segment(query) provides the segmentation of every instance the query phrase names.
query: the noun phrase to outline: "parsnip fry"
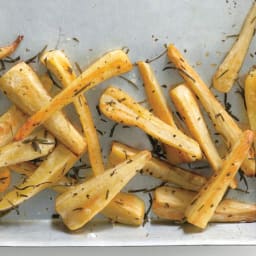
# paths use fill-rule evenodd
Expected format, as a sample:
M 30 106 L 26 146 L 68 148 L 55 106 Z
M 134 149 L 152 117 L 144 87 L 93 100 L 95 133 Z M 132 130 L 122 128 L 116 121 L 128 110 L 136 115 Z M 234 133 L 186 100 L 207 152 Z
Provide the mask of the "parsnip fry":
M 30 136 L 22 141 L 12 142 L 0 148 L 0 167 L 5 167 L 19 163 L 28 161 L 36 159 L 47 155 L 54 149 L 55 145 L 55 140 L 51 134 L 47 133 L 45 135 L 45 131 L 41 129 L 40 131 L 34 133 Z
M 144 83 L 145 93 L 146 91 L 148 101 L 153 110 L 154 114 L 163 121 L 172 127 L 177 128 L 177 127 L 173 119 L 172 113 L 168 106 L 165 98 L 162 92 L 159 84 L 149 64 L 142 61 L 138 61 L 137 65 Z M 167 145 L 164 145 L 164 147 L 168 161 L 173 164 L 178 164 L 186 162 L 191 162 L 195 160 L 192 156 L 181 151 Z
M 65 147 L 59 144 L 51 154 L 42 163 L 34 172 L 31 176 L 30 176 L 21 184 L 17 186 L 12 190 L 5 195 L 0 202 L 0 211 L 4 211 L 15 207 L 38 193 L 43 190 L 50 187 L 63 177 L 66 173 L 74 164 L 79 158 L 76 156 Z
M 93 120 L 92 115 L 85 97 L 84 95 L 78 95 L 74 100 L 74 105 L 80 119 L 85 137 L 88 145 L 88 151 L 90 162 L 94 175 L 98 175 L 104 171 L 104 167 L 102 158 L 101 153 L 101 149 L 98 138 L 96 129 Z M 67 87 L 77 78 L 74 72 L 71 64 L 67 58 L 62 51 L 56 50 L 54 51 L 46 52 L 41 58 L 42 63 L 52 72 L 61 83 L 65 89 Z
M 256 71 L 254 68 L 246 77 L 245 82 L 245 86 L 244 88 L 246 105 L 247 109 L 247 113 L 249 121 L 250 127 L 252 130 L 256 131 L 256 107 L 255 109 L 256 103 Z
M 138 196 L 132 195 L 128 193 L 119 192 L 111 201 L 102 211 L 101 213 L 111 219 L 112 221 L 124 224 L 138 226 L 142 224 L 144 217 L 145 210 L 145 206 L 144 201 L 139 198 Z
M 27 116 L 20 111 L 16 106 L 11 106 L 6 113 L 5 113 L 1 116 L 0 117 L 0 147 L 5 145 L 12 141 L 14 137 L 14 136 L 20 127 L 25 123 Z
M 0 193 L 5 191 L 9 186 L 10 185 L 11 177 L 10 172 L 8 168 L 3 167 L 1 168 L 0 169 Z
M 87 181 L 73 188 L 57 197 L 56 202 L 56 210 L 61 216 L 64 222 L 69 229 L 74 230 L 78 229 L 84 225 L 89 221 L 108 204 L 112 200 L 137 172 L 139 170 L 145 165 L 146 161 L 150 159 L 151 155 L 148 151 L 143 151 L 132 157 L 128 160 L 113 168 L 106 171 L 102 174 L 94 177 Z
M 248 130 L 243 132 L 237 143 L 233 147 L 231 152 L 224 161 L 222 166 L 221 171 L 213 175 L 210 179 L 202 188 L 199 192 L 193 199 L 190 203 L 186 210 L 185 215 L 188 222 L 201 228 L 205 228 L 207 224 L 212 217 L 216 209 L 223 197 L 226 191 L 232 180 L 235 176 L 240 166 L 247 154 L 250 148 L 254 138 L 253 131 Z
M 178 185 L 183 188 L 190 190 L 197 191 L 206 183 L 206 178 L 202 176 L 192 172 L 185 170 L 181 168 L 172 166 L 164 161 L 159 160 L 155 158 L 153 158 L 147 162 L 144 167 L 141 171 L 141 173 L 149 175 L 162 180 L 168 182 Z M 112 145 L 110 154 L 109 155 L 109 165 L 114 166 L 125 160 L 129 157 L 139 152 L 139 150 L 132 148 L 118 142 L 114 142 Z
M 73 101 L 75 97 L 79 95 L 100 83 L 114 76 L 116 76 L 129 71 L 132 69 L 132 64 L 129 59 L 127 55 L 121 50 L 116 50 L 110 52 L 106 54 L 98 60 L 82 73 L 78 78 L 74 80 L 70 86 L 66 88 L 62 91 L 50 102 L 44 106 L 37 112 L 27 120 L 27 121 L 21 128 L 15 136 L 16 140 L 20 140 L 27 136 L 37 127 L 43 123 L 53 115 L 57 111 L 61 109 Z
M 193 68 L 186 61 L 178 50 L 174 45 L 168 45 L 168 55 L 169 59 L 173 62 L 182 76 L 186 82 L 186 84 L 196 95 L 206 111 L 209 115 L 217 132 L 219 132 L 225 139 L 228 148 L 232 147 L 237 141 L 240 136 L 243 133 L 231 116 L 227 113 L 222 105 L 218 101 L 214 96 L 207 86 Z M 255 176 L 256 172 L 255 167 L 255 161 L 250 159 L 254 158 L 254 153 L 252 149 L 248 156 L 245 160 L 242 165 L 242 169 L 247 176 Z
M 4 58 L 9 56 L 10 55 L 16 50 L 20 43 L 23 39 L 23 37 L 24 36 L 20 35 L 16 38 L 16 40 L 11 43 L 12 44 L 6 46 L 0 47 L 0 60 Z
M 154 192 L 154 198 L 152 208 L 153 212 L 160 218 L 167 219 L 173 221 L 179 221 L 183 222 L 185 219 L 185 210 L 193 198 L 195 197 L 196 193 L 194 192 L 177 188 L 164 186 L 164 187 L 157 188 Z M 250 204 L 229 199 L 223 199 L 217 207 L 210 221 L 211 222 L 223 222 L 227 223 L 232 222 L 256 222 L 256 204 Z
M 0 87 L 13 102 L 25 113 L 29 115 L 33 114 L 42 107 L 48 104 L 52 100 L 42 85 L 39 79 L 36 74 L 27 64 L 23 63 L 19 63 L 13 67 L 0 78 Z M 73 152 L 78 155 L 86 149 L 86 143 L 84 139 L 80 134 L 68 120 L 62 112 L 58 111 L 51 116 L 44 124 L 47 129 L 59 140 Z
M 170 95 L 173 102 L 174 102 L 175 106 L 182 117 L 184 117 L 184 121 L 186 124 L 191 134 L 197 142 L 198 142 L 214 171 L 218 172 L 222 164 L 222 161 L 218 153 L 214 144 L 211 139 L 208 129 L 194 95 L 192 93 L 185 85 L 181 84 L 170 91 Z
M 117 122 L 120 122 L 127 125 L 136 126 L 140 128 L 153 137 L 164 143 L 174 147 L 186 153 L 192 155 L 190 156 L 196 160 L 201 158 L 201 151 L 199 146 L 197 142 L 192 139 L 184 134 L 176 128 L 170 126 L 165 123 L 155 116 L 150 112 L 132 99 L 129 95 L 125 93 L 120 89 L 113 87 L 108 87 L 101 96 L 99 105 L 102 112 L 109 118 Z
M 217 70 L 213 78 L 213 84 L 216 89 L 222 92 L 228 92 L 232 87 L 237 77 L 241 67 L 243 63 L 247 53 L 255 31 L 256 21 L 256 3 L 254 2 L 245 20 L 239 35 L 228 54 L 226 56 L 224 60 L 220 65 Z
M 106 216 L 114 221 L 117 221 L 123 224 L 136 225 L 141 225 L 143 221 L 145 210 L 145 204 L 139 197 L 135 195 L 131 195 L 124 193 L 119 193 L 105 208 L 102 213 Z M 74 100 L 74 104 L 82 125 L 84 134 L 88 145 L 88 151 L 90 163 L 91 164 L 94 175 L 98 175 L 104 172 L 104 167 L 102 158 L 101 154 L 101 150 L 96 130 L 89 107 L 87 103 L 84 95 L 78 95 Z M 76 77 L 72 67 L 68 59 L 62 51 L 55 50 L 55 51 L 46 52 L 41 58 L 42 63 L 50 70 L 61 83 L 64 87 L 68 87 Z

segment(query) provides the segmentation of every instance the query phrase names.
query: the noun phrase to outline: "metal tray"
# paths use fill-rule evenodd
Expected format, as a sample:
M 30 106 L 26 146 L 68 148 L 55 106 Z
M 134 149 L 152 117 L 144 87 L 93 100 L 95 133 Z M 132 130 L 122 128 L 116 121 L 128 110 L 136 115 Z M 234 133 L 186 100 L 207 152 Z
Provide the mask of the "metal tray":
M 22 1 L 16 0 L 6 1 L 0 0 L 0 30 L 1 44 L 10 42 L 18 34 L 24 34 L 25 38 L 16 55 L 26 58 L 32 56 L 47 44 L 49 49 L 57 47 L 64 50 L 71 59 L 79 63 L 81 67 L 86 67 L 91 61 L 110 49 L 126 46 L 130 49 L 129 55 L 133 61 L 154 57 L 164 50 L 163 45 L 171 42 L 184 52 L 190 63 L 194 65 L 205 81 L 209 84 L 216 67 L 232 44 L 234 39 L 226 36 L 238 33 L 242 22 L 252 2 L 251 0 L 239 0 L 233 1 L 217 0 L 175 0 L 171 1 L 165 0 L 125 0 L 121 1 L 115 0 L 105 1 L 95 0 L 87 1 L 79 0 L 75 1 L 69 0 Z M 256 223 L 248 224 L 211 224 L 204 232 L 198 232 L 189 225 L 179 226 L 157 221 L 152 215 L 151 223 L 147 223 L 144 227 L 134 228 L 111 224 L 105 219 L 97 218 L 78 232 L 72 234 L 66 231 L 63 225 L 57 221 L 52 221 L 51 216 L 54 211 L 54 194 L 49 191 L 44 191 L 21 206 L 19 210 L 19 216 L 14 211 L 0 220 L 0 246 L 71 246 L 156 245 L 198 245 L 215 244 L 256 245 Z M 100 127 L 106 131 L 106 136 L 101 136 L 101 142 L 104 147 L 104 153 L 106 157 L 111 140 L 119 140 L 137 147 L 151 147 L 144 133 L 135 128 L 122 130 L 117 127 L 114 137 L 110 139 L 108 135 L 112 122 L 102 125 L 95 109 L 99 96 L 103 89 L 110 84 L 118 85 L 133 95 L 137 100 L 144 100 L 143 90 L 137 91 L 122 80 L 115 78 L 99 86 L 88 93 L 89 102 L 92 107 L 97 127 Z M 152 63 L 161 84 L 175 84 L 181 80 L 175 71 L 162 71 L 168 60 L 164 57 Z M 235 87 L 228 98 L 233 107 L 232 112 L 239 116 L 242 126 L 247 122 L 240 96 L 235 93 Z M 155 185 L 160 182 L 148 177 L 138 176 L 127 186 L 135 188 Z M 255 193 L 256 181 L 248 178 L 250 187 L 250 195 L 236 192 L 229 196 L 249 201 L 256 201 Z M 244 74 L 255 62 L 255 39 L 250 49 L 241 73 Z M 4 112 L 10 103 L 0 93 L 0 113 Z M 126 76 L 141 85 L 136 70 Z M 147 203 L 148 198 L 141 194 Z M 72 107 L 67 110 L 72 113 Z

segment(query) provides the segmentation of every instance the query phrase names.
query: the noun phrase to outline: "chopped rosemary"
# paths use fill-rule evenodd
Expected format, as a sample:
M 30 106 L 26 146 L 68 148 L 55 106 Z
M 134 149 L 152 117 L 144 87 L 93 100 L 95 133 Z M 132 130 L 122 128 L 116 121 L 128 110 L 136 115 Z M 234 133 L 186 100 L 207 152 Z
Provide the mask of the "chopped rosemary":
M 139 89 L 138 85 L 129 79 L 121 75 L 118 76 L 118 77 L 124 80 L 130 84 L 136 89 L 138 90 Z
M 47 48 L 48 46 L 49 45 L 45 45 L 37 54 L 24 61 L 26 64 L 34 63 L 37 58 L 37 62 L 38 61 Z
M 149 199 L 149 205 L 144 215 L 143 227 L 149 220 L 149 214 L 151 210 L 153 202 L 153 199 L 151 193 L 148 193 Z
M 115 123 L 112 127 L 110 131 L 110 133 L 109 137 L 112 138 L 114 134 L 114 132 L 118 124 L 119 123 Z
M 167 53 L 167 49 L 164 50 L 164 51 L 157 56 L 152 58 L 153 59 L 146 59 L 145 63 L 146 61 L 146 63 L 150 63 L 156 60 L 157 60 L 163 56 Z
M 229 70 L 227 69 L 221 73 L 216 79 L 218 79 L 224 76 Z

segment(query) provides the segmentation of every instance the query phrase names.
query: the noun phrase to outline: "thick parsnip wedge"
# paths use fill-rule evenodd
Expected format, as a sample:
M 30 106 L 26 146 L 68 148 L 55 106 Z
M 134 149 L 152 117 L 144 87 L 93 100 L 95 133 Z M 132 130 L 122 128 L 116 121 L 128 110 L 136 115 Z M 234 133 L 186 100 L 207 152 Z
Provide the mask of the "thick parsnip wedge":
M 114 222 L 116 222 L 129 225 L 137 226 L 141 225 L 144 219 L 145 209 L 145 205 L 144 201 L 137 196 L 126 193 L 120 192 L 115 196 L 107 206 L 103 209 L 101 213 L 106 216 Z M 121 205 L 122 207 L 119 206 Z
M 148 63 L 142 61 L 138 61 L 137 65 L 144 83 L 144 87 L 147 97 L 149 103 L 155 115 L 170 126 L 177 128 L 173 118 L 172 113 L 162 92 L 159 84 L 157 80 L 153 71 Z M 191 162 L 195 160 L 192 156 L 175 148 L 171 147 L 165 144 L 164 147 L 168 161 L 172 164 L 178 164 L 186 162 Z
M 0 116 L 0 147 L 5 145 L 12 141 L 14 137 L 14 136 L 20 127 L 25 123 L 27 116 L 20 111 L 16 106 L 11 106 L 8 110 L 7 112 Z
M 250 71 L 248 75 L 246 76 L 245 83 L 244 91 L 245 93 L 245 100 L 247 109 L 247 113 L 249 121 L 250 127 L 252 130 L 256 131 L 256 107 L 255 109 L 256 103 L 256 69 Z
M 197 191 L 207 182 L 206 178 L 200 175 L 178 167 L 173 166 L 164 161 L 159 160 L 155 158 L 153 158 L 147 162 L 144 167 L 140 172 L 140 173 L 149 175 L 162 180 L 168 182 L 175 184 L 181 187 L 190 190 Z M 110 166 L 114 166 L 125 160 L 135 154 L 139 152 L 139 150 L 117 142 L 114 142 L 112 145 L 111 150 L 108 161 Z
M 36 74 L 28 65 L 22 62 L 18 64 L 13 67 L 0 78 L 0 89 L 4 91 L 11 101 L 15 103 L 25 114 L 31 115 L 52 101 L 52 99 L 44 88 Z M 61 111 L 58 111 L 51 116 L 44 124 L 45 128 L 51 132 L 54 136 L 73 152 L 78 155 L 85 150 L 86 146 L 85 140 L 69 121 Z
M 0 148 L 0 167 L 5 167 L 16 164 L 36 159 L 47 155 L 52 152 L 55 146 L 56 142 L 52 135 L 44 132 L 46 131 L 42 129 L 32 134 L 27 138 L 21 141 L 16 142 L 12 142 Z
M 248 129 L 247 131 L 243 132 L 237 143 L 233 147 L 231 152 L 224 161 L 222 166 L 221 171 L 213 175 L 209 180 L 201 189 L 197 195 L 193 198 L 186 210 L 185 215 L 188 222 L 194 225 L 203 229 L 207 226 L 207 224 L 212 217 L 216 209 L 223 197 L 226 191 L 232 180 L 235 176 L 238 170 L 250 148 L 254 138 L 254 133 Z
M 197 193 L 190 191 L 172 187 L 162 186 L 164 187 L 157 188 L 154 192 L 154 198 L 152 208 L 153 212 L 160 218 L 167 219 L 173 221 L 183 222 L 185 219 L 185 210 Z M 256 222 L 256 204 L 251 204 L 229 199 L 223 199 L 217 207 L 210 221 L 211 222 L 223 222 L 227 223 L 232 222 Z
M 215 97 L 211 91 L 192 67 L 188 63 L 181 54 L 175 46 L 171 44 L 168 47 L 168 57 L 174 64 L 186 82 L 186 84 L 196 95 L 206 111 L 209 115 L 217 132 L 221 134 L 225 139 L 228 149 L 234 145 L 242 134 L 242 130 L 238 126 L 232 117 L 227 113 L 225 109 Z M 247 176 L 255 176 L 256 172 L 255 167 L 254 155 L 253 149 L 252 149 L 245 160 L 242 165 L 242 169 Z
M 23 40 L 23 36 L 21 35 L 19 35 L 16 39 L 15 41 L 14 41 L 10 44 L 6 46 L 0 47 L 0 60 L 11 55 L 17 48 L 22 40 Z
M 15 136 L 16 140 L 20 140 L 27 136 L 38 126 L 42 124 L 51 117 L 57 111 L 61 109 L 73 101 L 75 97 L 110 78 L 121 74 L 127 72 L 131 70 L 133 66 L 125 52 L 121 50 L 116 50 L 108 53 L 99 59 L 86 70 L 76 79 L 72 83 L 72 84 L 59 93 L 57 96 L 52 99 L 52 101 L 45 105 L 37 112 L 27 120 L 27 121 L 21 128 Z
M 83 129 L 83 132 L 87 142 L 89 158 L 90 162 L 94 175 L 98 175 L 104 171 L 104 167 L 101 153 L 101 149 L 91 112 L 89 108 L 88 104 L 84 95 L 79 95 L 75 97 L 73 102 L 76 110 L 79 116 L 80 121 Z M 64 88 L 68 87 L 76 78 L 76 76 L 73 70 L 71 63 L 62 51 L 57 50 L 53 51 L 47 52 L 41 57 L 41 62 L 47 67 L 49 71 L 53 73 L 59 81 L 60 81 Z
M 2 197 L 0 204 L 0 211 L 3 211 L 14 208 L 18 205 L 27 200 L 41 191 L 45 189 L 50 187 L 62 178 L 66 173 L 74 164 L 79 158 L 61 144 L 59 144 L 51 154 L 42 163 L 34 172 L 31 176 L 30 176 L 21 184 L 17 186 L 12 190 Z
M 0 169 L 0 193 L 5 191 L 9 186 L 10 185 L 11 177 L 10 172 L 8 168 L 3 167 L 1 168 Z
M 119 193 L 102 212 L 103 214 L 114 221 L 117 221 L 123 224 L 136 225 L 142 225 L 145 211 L 145 203 L 137 196 L 124 193 Z M 104 167 L 101 153 L 101 149 L 98 138 L 97 133 L 90 110 L 84 95 L 78 95 L 73 102 L 80 119 L 85 137 L 88 144 L 88 151 L 90 163 L 95 176 L 104 172 Z M 68 87 L 76 77 L 70 62 L 63 52 L 58 50 L 47 52 L 41 57 L 41 61 L 55 76 L 61 83 L 64 87 Z M 54 189 L 59 188 L 64 188 L 56 185 Z
M 205 122 L 197 102 L 195 97 L 191 91 L 183 83 L 170 91 L 170 95 L 173 102 L 174 102 L 175 106 L 182 117 L 184 117 L 184 121 L 188 128 L 191 134 L 194 138 L 199 144 L 201 148 L 213 169 L 216 173 L 220 168 L 222 164 L 222 159 L 221 159 L 211 138 Z
M 111 201 L 129 181 L 133 177 L 135 176 L 137 171 L 144 167 L 146 161 L 152 157 L 149 151 L 142 151 L 119 165 L 106 171 L 102 174 L 94 177 L 83 183 L 58 196 L 56 200 L 56 210 L 61 216 L 66 226 L 71 230 L 75 230 L 80 228 L 93 218 L 98 213 L 108 205 Z
M 190 154 L 192 158 L 196 160 L 201 158 L 202 156 L 200 148 L 197 142 L 192 139 L 184 134 L 179 130 L 167 124 L 155 116 L 150 112 L 132 99 L 128 94 L 124 92 L 120 89 L 109 86 L 104 92 L 101 96 L 99 105 L 101 112 L 105 114 L 109 118 L 113 120 L 127 125 L 136 126 L 140 128 L 147 133 L 153 137 L 166 144 L 176 148 L 183 152 L 186 152 L 186 154 Z
M 223 62 L 221 63 L 213 77 L 213 86 L 218 90 L 222 92 L 228 92 L 232 87 L 234 83 L 238 76 L 238 74 L 243 63 L 247 53 L 255 31 L 256 21 L 256 3 L 254 2 L 245 20 L 239 35 L 237 39 L 233 45 L 231 49 L 226 56 Z

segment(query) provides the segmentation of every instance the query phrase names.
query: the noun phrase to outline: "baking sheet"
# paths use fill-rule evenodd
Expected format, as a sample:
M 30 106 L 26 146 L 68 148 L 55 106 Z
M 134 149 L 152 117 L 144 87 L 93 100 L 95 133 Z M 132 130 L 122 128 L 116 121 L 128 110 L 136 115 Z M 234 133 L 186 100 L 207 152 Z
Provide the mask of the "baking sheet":
M 94 1 L 48 0 L 43 1 L 35 0 L 22 1 L 16 0 L 6 1 L 0 0 L 1 5 L 0 14 L 0 30 L 1 44 L 7 44 L 18 34 L 24 34 L 25 38 L 15 56 L 19 55 L 25 59 L 31 57 L 48 44 L 48 50 L 57 47 L 64 50 L 71 60 L 78 62 L 81 67 L 85 67 L 106 51 L 126 46 L 130 49 L 129 55 L 133 61 L 142 60 L 156 56 L 164 49 L 163 45 L 171 42 L 181 49 L 191 64 L 195 66 L 202 77 L 209 85 L 217 64 L 221 61 L 227 51 L 233 43 L 234 38 L 227 39 L 227 35 L 238 34 L 242 22 L 252 1 L 248 0 L 241 1 L 209 0 L 204 1 L 196 0 L 175 0 L 171 1 L 165 0 L 156 1 L 152 0 L 131 1 L 126 0 Z M 76 234 L 69 234 L 59 222 L 52 222 L 51 217 L 54 212 L 54 194 L 49 191 L 45 191 L 23 204 L 19 209 L 19 216 L 15 211 L 1 219 L 0 230 L 0 245 L 18 245 L 23 246 L 36 245 L 51 246 L 66 245 L 159 245 L 182 244 L 256 244 L 256 224 L 213 224 L 203 232 L 198 232 L 189 225 L 179 226 L 158 222 L 152 215 L 152 221 L 143 227 L 133 228 L 111 224 L 99 217 Z M 144 100 L 145 96 L 142 89 L 138 91 L 121 80 L 116 78 L 110 80 L 94 89 L 87 94 L 97 127 L 104 131 L 106 135 L 99 137 L 104 148 L 104 155 L 106 159 L 111 140 L 118 140 L 139 148 L 150 148 L 150 144 L 143 132 L 135 128 L 129 129 L 123 129 L 117 126 L 113 139 L 108 136 L 113 122 L 102 123 L 94 108 L 103 89 L 112 84 L 120 87 L 131 94 L 139 101 Z M 172 85 L 177 83 L 181 80 L 175 71 L 162 71 L 168 60 L 164 57 L 152 63 L 160 84 Z M 234 92 L 238 88 L 234 88 L 228 99 L 232 104 L 232 110 L 235 115 L 239 116 L 241 125 L 245 126 L 247 122 L 244 114 L 243 103 L 239 95 Z M 146 176 L 139 176 L 129 183 L 128 188 L 152 187 L 160 182 Z M 238 191 L 229 196 L 255 202 L 255 180 L 249 179 L 250 195 Z M 251 66 L 255 64 L 255 39 L 254 39 L 243 67 L 240 74 L 245 74 Z M 0 113 L 4 112 L 10 104 L 0 92 Z M 135 70 L 125 76 L 138 84 L 142 84 Z M 148 197 L 140 193 L 147 203 Z M 72 112 L 72 108 L 68 108 L 68 112 Z M 78 38 L 78 42 L 71 38 Z

